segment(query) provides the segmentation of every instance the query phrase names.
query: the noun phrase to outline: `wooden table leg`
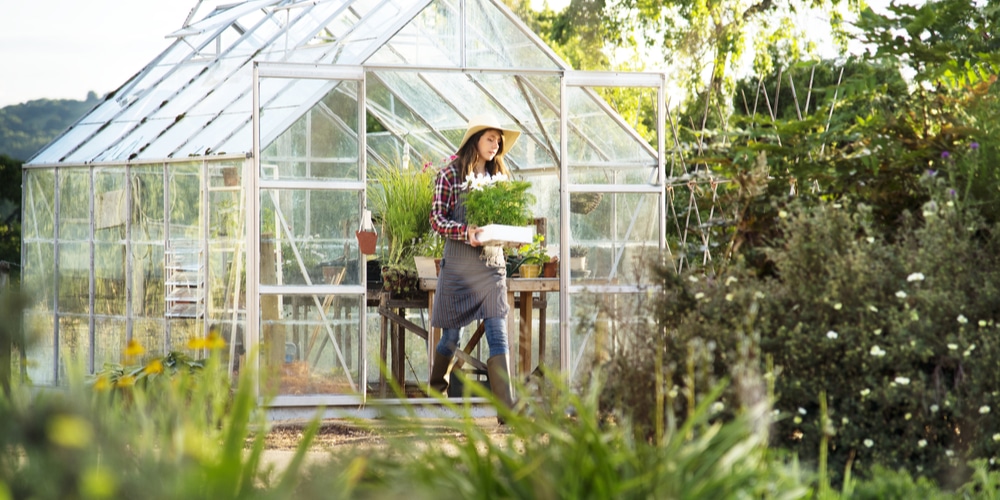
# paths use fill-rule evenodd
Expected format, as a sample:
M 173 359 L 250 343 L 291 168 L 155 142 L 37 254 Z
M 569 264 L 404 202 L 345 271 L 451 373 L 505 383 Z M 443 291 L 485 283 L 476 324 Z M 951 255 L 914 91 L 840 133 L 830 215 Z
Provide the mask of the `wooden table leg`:
M 520 321 L 519 354 L 519 368 L 516 373 L 522 377 L 530 374 L 532 358 L 533 302 L 533 292 L 520 292 Z

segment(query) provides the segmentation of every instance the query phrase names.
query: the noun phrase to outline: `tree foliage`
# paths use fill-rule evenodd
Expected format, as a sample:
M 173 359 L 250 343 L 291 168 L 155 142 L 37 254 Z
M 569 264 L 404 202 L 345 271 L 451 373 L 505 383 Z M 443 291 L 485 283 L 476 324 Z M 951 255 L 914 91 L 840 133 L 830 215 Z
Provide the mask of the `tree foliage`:
M 100 98 L 93 92 L 89 92 L 85 101 L 41 99 L 0 108 L 0 152 L 16 159 L 26 161 L 43 147 L 55 138 L 97 104 Z

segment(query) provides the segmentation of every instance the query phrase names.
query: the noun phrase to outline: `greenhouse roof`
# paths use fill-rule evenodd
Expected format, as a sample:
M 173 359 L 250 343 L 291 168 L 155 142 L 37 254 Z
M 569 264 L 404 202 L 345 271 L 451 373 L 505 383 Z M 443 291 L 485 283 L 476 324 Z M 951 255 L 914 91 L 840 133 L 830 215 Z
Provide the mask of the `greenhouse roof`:
M 498 0 L 251 0 L 219 7 L 168 36 L 174 40 L 170 47 L 29 161 L 30 166 L 72 164 L 146 162 L 197 157 L 251 154 L 253 146 L 252 119 L 255 64 L 284 64 L 319 67 L 340 66 L 364 67 L 368 84 L 367 109 L 393 136 L 417 143 L 422 152 L 450 155 L 461 136 L 470 115 L 488 111 L 521 130 L 532 147 L 510 154 L 514 167 L 544 168 L 558 165 L 560 102 L 559 75 L 571 69 Z M 647 167 L 656 165 L 655 152 L 593 91 L 578 86 L 568 91 L 570 133 L 586 146 L 570 153 L 576 163 L 600 165 L 609 162 Z M 269 119 L 260 133 L 262 145 L 279 136 L 294 118 L 308 113 L 338 82 L 318 79 L 301 79 L 261 88 L 261 113 L 287 114 L 289 119 Z

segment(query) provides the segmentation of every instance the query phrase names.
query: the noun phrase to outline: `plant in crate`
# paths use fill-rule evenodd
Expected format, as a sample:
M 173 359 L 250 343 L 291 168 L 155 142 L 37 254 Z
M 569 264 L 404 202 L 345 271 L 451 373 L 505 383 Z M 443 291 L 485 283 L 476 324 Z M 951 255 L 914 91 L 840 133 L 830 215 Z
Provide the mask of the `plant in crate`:
M 467 223 L 481 227 L 485 230 L 480 236 L 480 240 L 486 243 L 529 243 L 533 234 L 533 228 L 526 226 L 534 219 L 528 207 L 536 200 L 528 190 L 531 186 L 530 182 L 508 178 L 505 174 L 487 175 L 474 175 L 470 174 L 462 184 Z

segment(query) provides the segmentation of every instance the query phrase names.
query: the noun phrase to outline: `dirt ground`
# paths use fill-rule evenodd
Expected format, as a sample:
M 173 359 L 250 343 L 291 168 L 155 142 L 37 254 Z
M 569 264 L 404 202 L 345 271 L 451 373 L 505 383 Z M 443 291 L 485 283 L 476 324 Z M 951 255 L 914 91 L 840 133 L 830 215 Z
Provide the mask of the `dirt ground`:
M 403 429 L 379 420 L 357 422 L 349 420 L 328 420 L 323 422 L 310 447 L 310 451 L 323 452 L 343 446 L 377 446 L 384 445 L 388 439 L 406 439 L 407 435 L 416 435 L 417 430 Z M 265 438 L 266 450 L 295 451 L 301 441 L 305 424 L 280 424 L 272 427 Z M 453 437 L 462 437 L 460 433 L 434 419 L 423 419 L 416 424 L 420 426 L 419 432 L 444 438 Z M 506 427 L 497 425 L 495 417 L 475 418 L 475 423 L 490 436 L 503 436 L 509 432 Z

